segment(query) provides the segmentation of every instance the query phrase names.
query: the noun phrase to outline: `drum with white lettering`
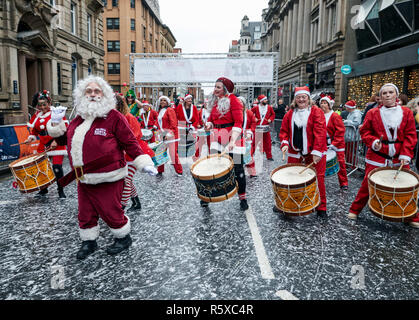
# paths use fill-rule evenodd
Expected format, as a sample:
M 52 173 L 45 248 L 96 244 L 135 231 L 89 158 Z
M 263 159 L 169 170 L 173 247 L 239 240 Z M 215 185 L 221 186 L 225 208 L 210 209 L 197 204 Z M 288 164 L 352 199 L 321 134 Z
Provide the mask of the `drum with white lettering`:
M 326 159 L 327 157 L 325 176 L 327 177 L 332 176 L 338 173 L 340 169 L 337 157 L 337 153 L 334 150 L 330 149 L 329 149 L 326 154 Z
M 157 142 L 149 144 L 149 146 L 153 151 L 155 155 L 152 159 L 156 167 L 160 166 L 169 162 L 169 156 L 167 150 L 167 145 L 163 142 Z

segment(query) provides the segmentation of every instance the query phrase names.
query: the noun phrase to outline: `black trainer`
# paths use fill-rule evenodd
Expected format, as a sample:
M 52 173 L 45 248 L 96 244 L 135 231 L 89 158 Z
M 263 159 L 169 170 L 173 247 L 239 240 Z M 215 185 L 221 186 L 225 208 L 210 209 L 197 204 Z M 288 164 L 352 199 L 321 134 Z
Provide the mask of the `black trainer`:
M 134 211 L 141 210 L 141 204 L 139 199 L 138 196 L 137 197 L 131 198 L 133 205 L 128 209 L 129 213 L 130 211 Z
M 240 207 L 242 211 L 245 211 L 249 209 L 249 206 L 246 199 L 242 199 L 241 201 L 240 199 Z
M 36 196 L 46 196 L 44 195 L 48 194 L 48 189 L 46 188 L 44 189 L 43 189 L 39 192 L 38 192 Z
M 130 247 L 132 243 L 132 240 L 129 234 L 128 235 L 121 239 L 115 238 L 114 243 L 110 246 L 106 250 L 109 255 L 115 255 Z
M 62 187 L 59 187 L 58 190 L 59 198 L 61 199 L 65 199 L 66 197 L 66 196 Z
M 77 253 L 77 259 L 82 260 L 86 259 L 87 257 L 88 256 L 94 252 L 97 248 L 97 244 L 96 240 L 92 240 L 94 241 L 83 241 L 81 247 Z
M 325 210 L 318 210 L 317 212 L 317 216 L 321 217 L 322 218 L 326 218 L 327 216 L 327 214 Z
M 205 208 L 209 206 L 209 203 L 202 200 L 200 202 L 201 207 Z

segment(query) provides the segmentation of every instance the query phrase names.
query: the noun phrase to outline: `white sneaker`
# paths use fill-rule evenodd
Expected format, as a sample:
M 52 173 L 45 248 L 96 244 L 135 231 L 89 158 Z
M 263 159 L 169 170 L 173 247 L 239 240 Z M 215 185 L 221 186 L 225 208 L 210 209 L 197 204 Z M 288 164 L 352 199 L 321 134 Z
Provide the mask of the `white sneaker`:
M 419 228 L 419 222 L 415 222 L 411 221 L 410 223 L 409 221 L 409 225 L 414 228 Z
M 357 220 L 358 216 L 356 214 L 350 213 L 346 216 L 350 219 L 353 220 Z

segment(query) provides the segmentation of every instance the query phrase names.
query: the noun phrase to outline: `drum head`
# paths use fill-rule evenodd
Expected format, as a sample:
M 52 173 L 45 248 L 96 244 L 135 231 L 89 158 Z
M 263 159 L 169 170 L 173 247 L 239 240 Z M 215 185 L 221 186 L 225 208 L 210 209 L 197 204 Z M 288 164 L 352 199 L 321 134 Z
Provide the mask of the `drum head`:
M 310 182 L 314 178 L 316 178 L 316 171 L 311 168 L 308 169 L 304 172 L 300 174 L 300 172 L 304 170 L 304 166 L 284 166 L 283 168 L 279 168 L 271 177 L 272 181 L 278 184 L 287 186 L 286 185 L 292 186 L 301 185 Z
M 10 167 L 15 167 L 24 166 L 34 162 L 38 160 L 43 158 L 45 156 L 42 154 L 37 154 L 35 155 L 27 156 L 19 159 L 10 164 Z
M 202 159 L 195 163 L 191 169 L 192 174 L 196 176 L 203 177 L 211 177 L 219 175 L 229 170 L 233 163 L 230 157 L 211 156 L 207 158 Z
M 329 149 L 330 150 L 327 150 L 326 154 L 327 160 L 325 161 L 329 161 L 337 157 L 337 153 L 333 150 Z
M 396 179 L 394 179 L 398 170 L 388 169 L 390 170 L 382 170 L 374 172 L 370 177 L 371 182 L 375 183 L 377 185 L 382 186 L 388 188 L 413 188 L 419 184 L 418 178 L 410 172 L 401 170 Z

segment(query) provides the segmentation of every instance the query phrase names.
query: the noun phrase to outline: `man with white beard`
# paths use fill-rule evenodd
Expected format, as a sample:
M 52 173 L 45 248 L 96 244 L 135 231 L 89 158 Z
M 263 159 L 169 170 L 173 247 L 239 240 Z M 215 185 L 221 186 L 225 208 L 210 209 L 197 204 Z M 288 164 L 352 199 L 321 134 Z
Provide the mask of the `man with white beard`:
M 60 107 L 52 109 L 51 121 L 47 125 L 47 129 L 50 135 L 55 138 L 58 144 L 66 144 L 70 163 L 72 171 L 63 178 L 59 180 L 59 184 L 64 187 L 74 180 L 78 180 L 79 228 L 82 245 L 77 254 L 78 259 L 84 259 L 97 249 L 96 239 L 99 235 L 98 220 L 100 216 L 109 227 L 116 241 L 106 249 L 108 254 L 114 255 L 128 248 L 132 242 L 130 235 L 131 226 L 129 218 L 125 216 L 121 203 L 124 180 L 128 173 L 124 151 L 134 160 L 134 165 L 139 169 L 153 175 L 157 174 L 152 159 L 142 151 L 124 116 L 115 109 L 116 101 L 113 91 L 107 82 L 100 77 L 90 76 L 80 81 L 73 93 L 74 102 L 77 112 L 77 116 L 67 128 L 62 120 L 66 110 Z

